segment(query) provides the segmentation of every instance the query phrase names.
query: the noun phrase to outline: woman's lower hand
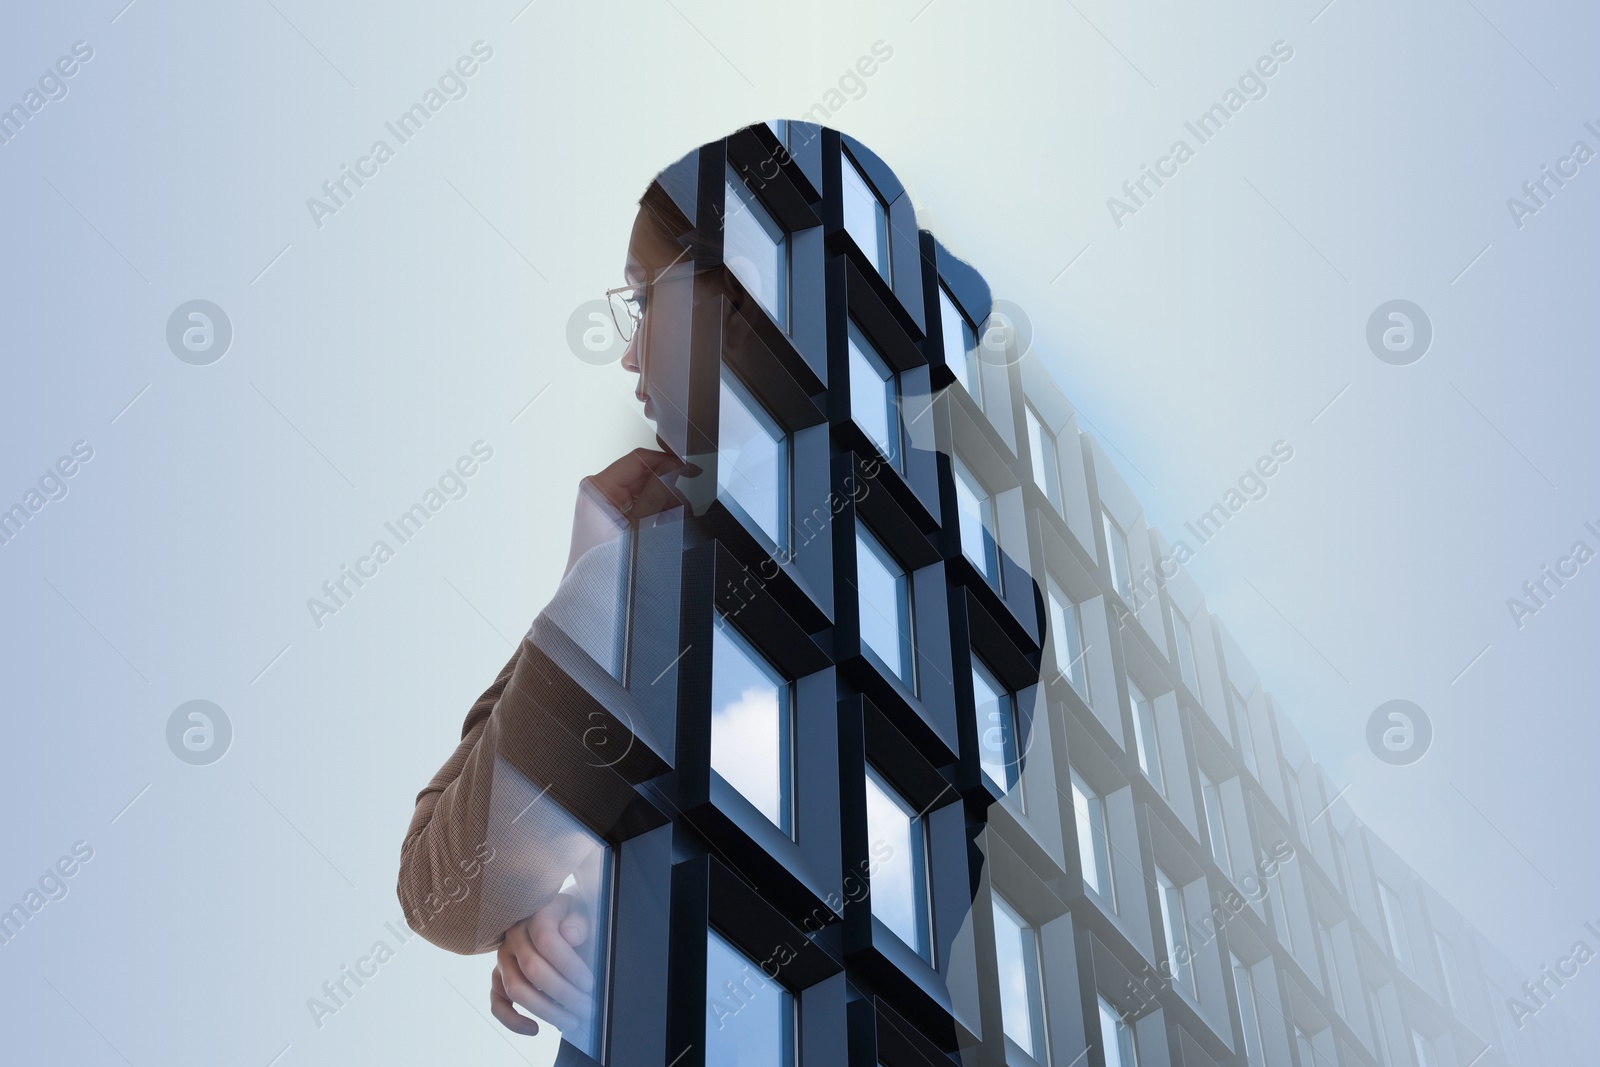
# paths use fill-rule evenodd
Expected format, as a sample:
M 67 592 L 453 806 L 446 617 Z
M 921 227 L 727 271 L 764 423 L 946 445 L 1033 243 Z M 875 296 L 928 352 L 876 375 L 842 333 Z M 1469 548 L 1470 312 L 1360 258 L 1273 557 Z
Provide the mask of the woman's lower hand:
M 591 931 L 587 907 L 578 897 L 560 892 L 546 906 L 508 930 L 499 950 L 491 979 L 491 1011 L 497 1020 L 512 1031 L 529 1036 L 539 1033 L 539 1022 L 517 1011 L 517 1006 L 566 1032 L 586 1023 L 593 1016 L 595 975 L 577 950 L 587 944 Z

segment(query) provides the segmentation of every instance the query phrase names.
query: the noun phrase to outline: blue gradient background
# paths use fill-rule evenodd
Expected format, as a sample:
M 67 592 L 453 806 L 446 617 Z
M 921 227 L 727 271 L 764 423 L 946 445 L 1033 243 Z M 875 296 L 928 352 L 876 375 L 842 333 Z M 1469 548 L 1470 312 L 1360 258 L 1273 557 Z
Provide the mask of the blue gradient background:
M 0 899 L 9 906 L 79 839 L 95 856 L 0 954 L 7 1058 L 78 1063 L 549 1062 L 553 1038 L 519 1039 L 487 1020 L 488 962 L 394 939 L 397 851 L 414 796 L 455 743 L 462 717 L 560 579 L 576 482 L 648 436 L 621 370 L 579 361 L 565 339 L 569 315 L 616 283 L 637 197 L 656 169 L 751 120 L 805 114 L 878 39 L 894 54 L 828 121 L 876 150 L 910 187 L 921 221 L 1031 317 L 1036 347 L 1170 540 L 1280 438 L 1296 456 L 1189 566 L 1201 588 L 1359 815 L 1527 974 L 1555 961 L 1600 913 L 1592 827 L 1596 741 L 1592 695 L 1600 564 L 1589 565 L 1519 632 L 1504 602 L 1600 519 L 1592 420 L 1597 382 L 1592 339 L 1600 163 L 1591 163 L 1519 231 L 1505 202 L 1600 120 L 1591 6 L 1474 0 L 1214 5 L 827 3 L 765 14 L 730 2 L 389 4 L 111 2 L 10 8 L 0 40 L 0 104 L 15 101 L 78 39 L 96 54 L 1 152 L 5 344 L 0 499 L 7 507 L 80 438 L 96 455 L 0 554 L 6 747 Z M 304 604 L 480 439 L 495 453 L 455 500 L 320 629 Z M 1280 38 L 1295 58 L 1135 216 L 1115 227 L 1105 204 Z M 495 56 L 320 230 L 304 204 L 480 38 Z M 1433 348 L 1412 367 L 1380 363 L 1363 340 L 1367 315 L 1393 297 L 1420 303 L 1435 325 Z M 1424 706 L 1437 733 L 1421 763 L 1390 768 L 1365 748 L 1366 716 L 1395 696 Z M 221 304 L 235 329 L 226 358 L 203 368 L 178 361 L 163 338 L 172 309 L 196 297 Z M 224 707 L 235 735 L 220 763 L 191 768 L 166 750 L 167 716 L 195 697 Z M 381 937 L 396 956 L 320 1029 L 305 1002 Z M 1535 1021 L 1600 1015 L 1600 976 L 1584 970 Z

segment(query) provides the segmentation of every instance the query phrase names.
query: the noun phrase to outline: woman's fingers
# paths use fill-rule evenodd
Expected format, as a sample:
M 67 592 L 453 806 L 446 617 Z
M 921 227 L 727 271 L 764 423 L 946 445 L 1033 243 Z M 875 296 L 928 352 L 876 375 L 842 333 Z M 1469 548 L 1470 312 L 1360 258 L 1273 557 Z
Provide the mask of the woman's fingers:
M 676 473 L 699 474 L 699 466 L 683 462 L 669 453 L 655 449 L 639 448 L 618 459 L 601 471 L 584 479 L 584 484 L 618 511 L 637 519 L 675 506 L 682 502 L 661 480 Z
M 684 468 L 686 464 L 669 453 L 654 449 L 638 448 L 618 459 L 588 479 L 615 507 L 623 508 L 654 479 Z
M 509 930 L 497 952 L 497 963 L 491 976 L 491 1007 L 496 1018 L 509 1029 L 529 1035 L 539 1032 L 537 1025 L 515 1010 L 516 1005 L 566 1031 L 581 1025 L 593 1015 L 594 974 L 575 948 L 589 940 L 590 924 L 582 902 L 567 894 L 559 894 L 541 910 Z
M 684 502 L 676 493 L 659 479 L 650 478 L 634 494 L 630 506 L 625 509 L 630 519 L 639 520 L 680 505 Z
M 579 1017 L 550 995 L 536 986 L 536 981 L 524 973 L 523 964 L 518 960 L 510 966 L 497 968 L 496 972 L 502 980 L 504 990 L 510 1001 L 564 1031 L 572 1030 L 579 1025 Z
M 678 458 L 665 451 L 646 448 L 637 448 L 614 461 L 593 477 L 615 484 L 640 484 L 648 475 L 665 473 L 683 465 Z
M 518 1012 L 507 993 L 498 966 L 491 973 L 491 1013 L 506 1028 L 525 1036 L 536 1036 L 540 1029 L 538 1022 Z
M 587 939 L 588 929 L 587 918 L 581 903 L 568 894 L 558 894 L 552 902 L 534 916 L 528 925 L 534 954 L 556 969 L 562 979 L 583 996 L 585 1004 L 594 988 L 594 977 L 588 965 L 574 949 Z M 539 981 L 541 987 L 552 993 L 557 991 Z
M 559 933 L 553 930 L 548 934 L 537 938 L 532 949 L 516 954 L 516 969 L 527 984 L 555 1003 L 569 1015 L 576 1018 L 587 1018 L 593 1013 L 590 995 L 567 977 L 545 953 L 549 950 L 551 941 L 557 941 L 569 953 L 571 949 Z M 519 976 L 507 972 L 507 988 L 517 1002 L 525 1004 L 512 986 L 513 979 Z M 588 979 L 588 983 L 592 988 L 592 979 Z
M 584 944 L 588 938 L 588 924 L 586 916 L 574 913 L 562 921 L 559 928 L 567 943 L 575 947 Z

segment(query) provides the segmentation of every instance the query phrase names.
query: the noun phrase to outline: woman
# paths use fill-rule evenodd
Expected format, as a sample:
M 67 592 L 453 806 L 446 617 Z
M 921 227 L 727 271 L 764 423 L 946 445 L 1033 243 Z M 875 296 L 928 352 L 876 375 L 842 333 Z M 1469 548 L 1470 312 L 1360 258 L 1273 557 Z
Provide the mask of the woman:
M 498 950 L 491 982 L 491 1010 L 504 1026 L 525 1035 L 540 1028 L 521 1008 L 571 1034 L 592 1020 L 598 942 L 587 905 L 597 881 L 600 850 L 594 837 L 554 804 L 540 801 L 559 773 L 540 741 L 549 736 L 551 687 L 539 661 L 542 636 L 557 630 L 602 666 L 611 661 L 627 599 L 622 532 L 650 516 L 717 492 L 698 484 L 700 450 L 715 454 L 725 443 L 689 422 L 682 405 L 688 333 L 660 328 L 667 304 L 661 303 L 651 330 L 651 292 L 665 300 L 664 278 L 726 268 L 741 280 L 723 300 L 718 338 L 724 358 L 752 339 L 746 296 L 771 313 L 773 294 L 745 280 L 730 238 L 724 251 L 723 222 L 702 211 L 698 228 L 691 222 L 697 187 L 669 189 L 671 167 L 646 190 L 630 239 L 617 325 L 628 340 L 621 366 L 636 375 L 635 394 L 658 429 L 657 449 L 636 449 L 581 483 L 566 574 L 555 596 L 495 680 L 468 712 L 459 747 L 419 797 L 402 851 L 399 894 L 413 928 L 441 947 L 464 953 Z M 995 729 L 973 729 L 961 746 L 996 750 L 969 758 L 995 778 L 1016 780 L 997 761 L 1020 762 L 1026 739 Z M 931 453 L 932 419 L 920 423 L 908 412 L 904 431 L 924 436 L 919 448 Z M 1027 590 L 1020 613 L 1042 617 L 1036 590 Z M 788 136 L 818 136 L 817 128 L 792 124 Z M 746 183 L 760 183 L 760 166 L 745 170 Z M 917 252 L 915 232 L 900 250 Z M 884 450 L 889 463 L 901 464 L 892 447 Z M 1021 629 L 1042 630 L 1042 623 L 1024 621 Z M 988 290 L 974 283 L 986 306 Z M 982 785 L 961 787 L 984 796 Z M 954 722 L 954 696 L 945 696 Z M 622 814 L 603 810 L 600 821 Z
M 556 593 L 495 679 L 469 710 L 456 751 L 419 795 L 402 849 L 398 894 L 412 928 L 443 949 L 466 954 L 499 949 L 492 977 L 491 1008 L 498 1021 L 521 1034 L 537 1034 L 540 1025 L 512 1005 L 519 1005 L 568 1033 L 590 1019 L 594 982 L 591 933 L 585 900 L 597 879 L 595 840 L 555 805 L 542 805 L 540 736 L 550 728 L 541 694 L 548 687 L 529 653 L 541 626 L 557 628 L 602 663 L 617 626 L 615 609 L 623 579 L 619 534 L 629 523 L 684 502 L 673 487 L 679 476 L 699 474 L 699 469 L 663 448 L 637 448 L 580 483 L 567 568 Z M 620 365 L 636 377 L 634 394 L 651 421 L 658 415 L 645 373 L 649 332 L 644 329 L 646 280 L 708 251 L 688 230 L 660 182 L 653 182 L 642 201 L 629 242 L 617 327 L 629 338 Z M 737 300 L 729 305 L 730 320 L 741 310 Z

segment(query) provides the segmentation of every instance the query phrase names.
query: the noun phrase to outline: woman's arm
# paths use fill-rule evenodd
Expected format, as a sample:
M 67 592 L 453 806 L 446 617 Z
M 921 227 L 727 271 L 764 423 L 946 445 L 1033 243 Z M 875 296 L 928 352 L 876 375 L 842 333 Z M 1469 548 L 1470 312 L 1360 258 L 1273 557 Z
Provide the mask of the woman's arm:
M 537 1024 L 514 1010 L 517 1003 L 566 1029 L 587 1015 L 593 982 L 590 918 L 585 903 L 593 903 L 604 856 L 595 837 L 546 794 L 552 782 L 564 781 L 569 792 L 589 788 L 556 761 L 572 761 L 574 731 L 550 698 L 552 664 L 528 642 L 539 626 L 538 620 L 491 685 L 469 709 L 457 749 L 419 796 L 402 849 L 398 893 L 409 925 L 433 944 L 461 954 L 501 949 L 491 996 L 495 1014 L 506 1026 L 524 1033 L 537 1032 Z M 566 575 L 540 621 L 560 628 L 564 618 L 575 641 L 615 598 L 625 573 L 574 575 L 580 560 L 595 557 L 596 546 L 617 541 L 627 511 L 637 519 L 682 502 L 662 478 L 697 469 L 657 450 L 636 449 L 581 484 Z M 612 787 L 601 768 L 592 768 L 593 794 L 569 798 L 599 827 L 610 826 L 631 796 Z M 570 874 L 581 883 L 578 895 L 557 892 Z
M 458 953 L 487 952 L 498 945 L 508 929 L 548 904 L 566 878 L 594 852 L 594 838 L 549 798 L 538 782 L 553 782 L 546 741 L 552 726 L 543 692 L 548 688 L 525 638 L 492 683 L 470 708 L 457 749 L 420 794 L 402 848 L 397 891 L 409 925 L 433 944 Z
M 474 911 L 469 890 L 463 899 L 463 884 L 457 874 L 462 862 L 482 861 L 478 851 L 462 844 L 486 839 L 487 807 L 479 801 L 484 792 L 483 760 L 477 757 L 489 716 L 512 675 L 522 650 L 520 644 L 488 689 L 470 707 L 458 747 L 417 797 L 413 815 L 403 843 L 397 891 L 408 925 L 431 942 L 452 951 L 467 953 L 484 950 L 473 943 L 472 930 L 477 923 L 464 913 Z

